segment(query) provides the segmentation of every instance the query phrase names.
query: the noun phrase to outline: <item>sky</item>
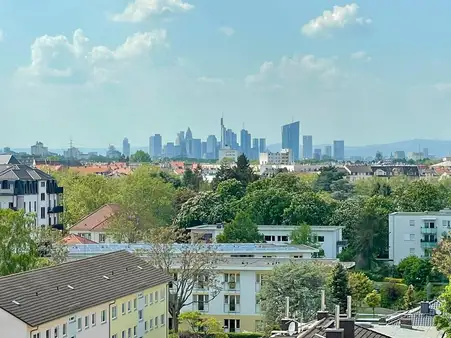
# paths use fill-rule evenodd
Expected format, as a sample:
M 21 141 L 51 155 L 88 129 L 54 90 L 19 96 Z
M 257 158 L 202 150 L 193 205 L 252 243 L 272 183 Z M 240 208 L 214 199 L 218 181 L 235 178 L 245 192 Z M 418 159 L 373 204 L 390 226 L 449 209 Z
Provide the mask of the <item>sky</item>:
M 0 0 L 0 112 L 1 116 L 0 147 L 28 147 L 38 140 L 52 148 L 67 148 L 71 139 L 77 147 L 107 147 L 109 143 L 120 147 L 125 136 L 134 147 L 146 145 L 151 134 L 160 133 L 164 142 L 173 142 L 178 131 L 191 128 L 195 139 L 220 133 L 220 117 L 224 116 L 225 125 L 237 132 L 244 126 L 255 137 L 266 137 L 268 144 L 281 142 L 281 125 L 297 120 L 301 121 L 301 135 L 313 135 L 314 144 L 329 144 L 335 139 L 344 139 L 347 145 L 377 144 L 416 138 L 450 139 L 451 110 L 451 47 L 449 43 L 451 2 L 443 0 L 428 2 L 373 0 L 353 2 L 338 1 L 262 0 L 47 0 L 43 2 L 31 0 Z

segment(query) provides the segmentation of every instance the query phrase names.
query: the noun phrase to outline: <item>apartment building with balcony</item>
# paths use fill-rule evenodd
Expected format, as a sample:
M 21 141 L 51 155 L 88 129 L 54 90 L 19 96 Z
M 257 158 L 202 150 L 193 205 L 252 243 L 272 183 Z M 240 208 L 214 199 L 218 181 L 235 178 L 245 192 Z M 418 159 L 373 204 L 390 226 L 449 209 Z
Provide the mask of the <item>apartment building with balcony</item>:
M 396 265 L 403 259 L 411 255 L 422 257 L 429 257 L 433 248 L 435 248 L 439 242 L 451 232 L 451 208 L 438 211 L 412 212 L 394 212 L 389 215 L 389 259 Z
M 342 232 L 343 227 L 335 226 L 311 226 L 312 235 L 315 237 L 324 253 L 324 258 L 335 259 L 342 249 L 348 243 L 343 239 Z M 293 230 L 297 228 L 297 226 L 285 225 L 259 225 L 258 228 L 259 232 L 264 235 L 265 242 L 271 244 L 288 244 L 291 242 L 290 237 Z M 201 240 L 207 242 L 215 242 L 216 236 L 223 232 L 224 228 L 224 224 L 219 224 L 215 225 L 201 225 L 188 228 L 190 231 L 192 244 Z
M 43 227 L 50 226 L 59 230 L 63 229 L 60 215 L 64 211 L 63 206 L 60 205 L 63 188 L 58 186 L 56 180 L 50 175 L 40 170 L 21 163 L 12 155 L 0 155 L 0 209 L 4 209 L 23 210 L 27 213 L 36 213 L 35 227 Z
M 111 253 L 41 269 L 0 277 L 0 336 L 19 338 L 124 338 L 135 337 L 139 338 L 164 337 L 168 336 L 167 313 L 167 286 L 170 278 L 141 259 L 125 250 Z
M 222 262 L 217 266 L 218 273 L 217 277 L 219 288 L 214 290 L 208 288 L 205 282 L 201 277 L 195 281 L 191 295 L 182 311 L 199 311 L 204 314 L 215 318 L 223 325 L 225 332 L 259 331 L 263 322 L 263 316 L 258 300 L 258 296 L 267 274 L 278 265 L 291 262 L 299 263 L 313 261 L 325 264 L 334 264 L 339 260 L 331 259 L 316 259 L 312 258 L 318 249 L 302 245 L 298 246 L 267 244 L 200 244 L 206 246 L 212 246 L 214 250 L 223 256 Z M 140 244 L 92 244 L 69 246 L 69 260 L 76 260 L 118 250 L 127 250 L 131 252 L 144 252 L 150 245 Z M 194 244 L 176 244 L 171 251 L 176 255 L 185 246 Z M 173 268 L 177 272 L 177 262 L 175 258 Z M 352 267 L 354 263 L 344 263 L 348 267 Z M 175 274 L 173 280 L 179 276 Z M 147 258 L 143 254 L 142 259 Z

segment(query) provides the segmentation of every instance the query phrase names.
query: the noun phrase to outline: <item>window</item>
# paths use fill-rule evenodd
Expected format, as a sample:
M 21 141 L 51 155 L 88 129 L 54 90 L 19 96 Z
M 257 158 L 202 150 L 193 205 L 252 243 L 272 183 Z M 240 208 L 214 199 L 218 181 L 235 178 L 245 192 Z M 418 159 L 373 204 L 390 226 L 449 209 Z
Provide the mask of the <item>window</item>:
M 451 227 L 451 221 L 449 220 L 442 220 L 442 225 L 445 227 Z
M 271 236 L 267 235 L 265 235 L 264 238 L 265 241 L 267 242 L 271 241 Z
M 38 202 L 34 201 L 34 212 L 38 211 L 37 210 L 37 203 Z
M 117 317 L 117 308 L 114 304 L 114 306 L 112 306 L 111 311 L 111 317 L 114 321 Z
M 37 334 L 33 334 L 33 338 L 40 338 L 40 333 L 35 333 Z
M 410 226 L 415 226 L 415 220 L 410 220 L 409 223 Z
M 164 301 L 165 299 L 165 290 L 163 287 L 160 291 L 160 301 Z
M 65 322 L 62 326 L 62 333 L 63 337 L 67 336 L 67 325 Z
M 77 327 L 78 331 L 81 331 L 82 329 L 82 319 L 80 316 L 77 320 Z
M 50 329 L 47 329 L 45 335 L 46 338 L 50 338 Z
M 282 241 L 284 242 L 288 242 L 289 238 L 288 240 L 288 236 L 280 236 L 282 237 Z
M 149 322 L 149 330 L 152 330 L 153 328 L 153 319 L 150 319 Z
M 131 312 L 131 301 L 128 301 L 127 306 L 128 313 L 129 312 Z
M 117 338 L 117 336 L 118 335 L 114 334 L 110 337 L 113 338 Z
M 415 239 L 415 234 L 411 234 L 410 233 L 409 238 L 410 241 L 414 241 Z
M 143 310 L 139 310 L 138 313 L 139 322 L 140 321 L 144 320 L 143 319 Z
M 133 306 L 135 312 L 137 309 L 137 300 L 136 297 L 133 301 Z
M 147 334 L 148 331 L 148 324 L 146 320 L 144 323 L 144 329 Z
M 121 338 L 126 338 L 126 332 L 127 331 L 123 330 L 121 336 Z
M 125 303 L 122 303 L 121 305 L 121 309 L 122 315 L 124 315 L 126 311 L 125 308 Z
M 40 197 L 41 195 L 41 201 L 45 201 L 45 193 L 41 193 Z
M 101 313 L 101 323 L 106 323 L 106 310 L 102 310 Z
M 137 335 L 137 326 L 134 326 L 133 330 L 133 334 L 135 338 Z
M 93 313 L 91 316 L 91 322 L 92 326 L 95 326 L 96 324 L 96 313 Z
M 324 241 L 324 236 L 317 236 L 317 238 L 318 242 L 323 243 Z
M 105 243 L 106 239 L 106 235 L 105 234 L 101 234 L 100 232 L 99 237 L 99 243 Z
M 84 322 L 85 328 L 85 329 L 89 328 L 89 316 L 85 316 Z
M 71 323 L 75 322 L 75 316 L 73 316 L 69 318 L 69 323 Z
M 433 221 L 425 221 L 424 223 L 424 227 L 426 228 L 433 229 L 435 228 L 435 222 Z
M 155 291 L 155 297 L 154 295 L 155 302 L 158 302 L 158 298 L 159 300 L 158 295 L 158 291 Z
M 160 323 L 163 327 L 165 324 L 165 316 L 163 313 L 160 317 Z
M 131 328 L 128 328 L 128 338 L 131 338 Z
M 208 312 L 208 306 L 209 296 L 204 294 L 200 294 L 198 295 L 193 295 L 194 304 L 197 305 L 195 309 L 196 310 L 202 312 Z
M 154 321 L 155 327 L 158 327 L 158 317 L 155 317 Z
M 40 213 L 41 219 L 45 219 L 45 207 L 41 207 L 41 212 Z
M 240 332 L 240 320 L 238 319 L 225 319 L 224 322 L 224 331 L 227 332 Z
M 40 184 L 41 187 L 45 187 L 45 182 L 43 181 L 41 181 Z
M 144 306 L 148 306 L 148 295 L 145 295 L 144 298 Z
M 224 280 L 226 284 L 226 289 L 232 290 L 239 289 L 240 275 L 239 273 L 227 273 L 225 274 L 224 275 Z
M 59 337 L 59 327 L 58 326 L 54 328 L 54 336 L 52 337 L 57 338 Z
M 224 298 L 225 312 L 239 312 L 240 298 L 240 296 L 238 295 L 225 295 Z

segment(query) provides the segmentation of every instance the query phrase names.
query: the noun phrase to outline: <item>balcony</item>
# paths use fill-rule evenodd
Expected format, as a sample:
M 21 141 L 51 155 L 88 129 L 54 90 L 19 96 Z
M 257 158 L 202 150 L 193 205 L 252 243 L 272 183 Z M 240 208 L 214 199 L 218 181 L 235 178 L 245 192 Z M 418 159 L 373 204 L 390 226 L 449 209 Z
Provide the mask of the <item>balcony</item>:
M 430 238 L 428 239 L 421 239 L 420 244 L 421 244 L 421 248 L 426 249 L 435 248 L 437 244 L 437 238 Z
M 431 228 L 421 227 L 421 233 L 424 234 L 436 234 L 437 232 L 437 228 Z
M 49 207 L 48 209 L 48 213 L 60 213 L 64 212 L 64 207 L 62 206 L 57 206 L 53 207 Z
M 238 282 L 225 282 L 225 287 L 224 289 L 228 291 L 231 291 L 240 290 L 240 283 Z
M 233 304 L 224 304 L 224 312 L 227 313 L 239 313 L 240 311 L 240 304 L 235 304 L 231 303 Z
M 62 187 L 56 187 L 55 189 L 55 193 L 58 194 L 63 194 L 64 190 L 64 188 Z
M 54 224 L 50 226 L 52 227 L 52 228 L 56 230 L 60 230 L 60 231 L 64 230 L 64 228 L 63 224 Z

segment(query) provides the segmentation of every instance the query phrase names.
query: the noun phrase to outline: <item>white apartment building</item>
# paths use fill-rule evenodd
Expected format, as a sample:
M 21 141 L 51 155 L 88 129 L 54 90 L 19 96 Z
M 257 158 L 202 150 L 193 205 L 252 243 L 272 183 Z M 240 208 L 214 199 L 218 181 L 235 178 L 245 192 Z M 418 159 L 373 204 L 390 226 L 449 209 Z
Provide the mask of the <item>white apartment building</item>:
M 429 257 L 432 249 L 436 247 L 437 243 L 451 231 L 451 209 L 444 209 L 444 210 L 428 212 L 394 212 L 389 215 L 389 258 L 396 266 L 403 259 L 411 255 L 422 257 Z
M 36 142 L 36 144 L 32 146 L 31 147 L 31 155 L 34 156 L 41 157 L 45 157 L 49 155 L 48 147 L 45 147 L 43 143 L 41 142 Z
M 314 261 L 326 264 L 336 264 L 338 260 L 322 259 L 315 259 L 311 257 L 319 250 L 305 246 L 296 246 L 268 244 L 211 244 L 215 251 L 223 255 L 225 260 L 217 267 L 219 291 L 215 293 L 202 285 L 202 281 L 196 281 L 191 297 L 182 311 L 198 311 L 216 319 L 223 324 L 225 332 L 258 331 L 261 327 L 263 320 L 261 309 L 257 297 L 266 276 L 276 265 L 292 262 L 300 263 Z M 73 260 L 98 255 L 104 253 L 123 250 L 134 252 L 148 248 L 148 245 L 140 244 L 86 244 L 82 245 L 69 246 L 69 259 Z M 189 244 L 176 244 L 173 251 L 176 256 L 179 249 Z M 348 268 L 352 267 L 354 263 L 342 263 Z M 177 270 L 177 262 L 173 268 Z
M 222 160 L 227 160 L 231 161 L 236 162 L 239 156 L 240 156 L 240 151 L 238 150 L 232 149 L 229 147 L 225 147 L 227 148 L 223 148 L 219 149 L 219 162 L 224 161 Z
M 15 210 L 21 209 L 28 213 L 36 213 L 36 219 L 35 226 L 39 227 L 51 226 L 56 229 L 62 230 L 63 226 L 60 222 L 60 216 L 63 211 L 63 206 L 59 205 L 60 200 L 60 196 L 63 192 L 63 188 L 58 186 L 53 177 L 38 169 L 22 164 L 13 155 L 0 155 L 0 209 L 5 209 L 9 208 Z
M 331 259 L 335 259 L 347 242 L 343 240 L 342 233 L 343 227 L 335 226 L 311 226 L 312 235 L 317 239 L 321 247 L 324 251 L 325 258 Z M 297 228 L 297 226 L 273 225 L 259 225 L 258 228 L 259 232 L 263 234 L 266 243 L 273 244 L 287 244 L 291 242 L 290 237 L 293 230 Z M 216 225 L 203 225 L 187 228 L 190 230 L 192 243 L 202 240 L 209 242 L 215 242 L 216 236 L 223 232 L 224 228 L 224 224 L 220 224 Z
M 294 163 L 292 150 L 288 149 L 283 149 L 279 152 L 264 152 L 260 153 L 259 158 L 260 165 L 290 165 Z

